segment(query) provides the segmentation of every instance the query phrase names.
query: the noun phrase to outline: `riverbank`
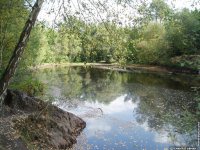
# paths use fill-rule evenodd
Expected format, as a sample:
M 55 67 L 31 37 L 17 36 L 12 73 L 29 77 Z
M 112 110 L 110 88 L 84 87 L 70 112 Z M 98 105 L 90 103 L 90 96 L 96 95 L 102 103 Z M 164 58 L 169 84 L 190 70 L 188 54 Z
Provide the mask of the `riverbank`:
M 176 73 L 196 74 L 200 74 L 200 70 L 195 70 L 186 68 L 170 67 L 163 66 L 149 65 L 134 64 L 130 64 L 122 66 L 116 63 L 109 64 L 107 63 L 47 63 L 39 65 L 32 67 L 30 67 L 31 70 L 42 69 L 50 68 L 55 67 L 72 67 L 79 66 L 92 67 L 102 69 L 114 70 L 118 71 L 127 72 L 141 71 L 152 72 L 169 73 L 171 74 Z
M 28 96 L 27 94 L 14 90 L 8 90 L 7 95 L 2 106 L 0 116 L 0 121 L 1 125 L 0 130 L 0 149 L 4 150 L 5 149 L 9 149 L 13 150 L 18 149 L 22 150 L 35 149 L 65 149 L 70 147 L 76 142 L 76 138 L 85 127 L 86 125 L 85 121 L 69 112 L 66 112 L 50 103 L 48 103 L 36 98 Z

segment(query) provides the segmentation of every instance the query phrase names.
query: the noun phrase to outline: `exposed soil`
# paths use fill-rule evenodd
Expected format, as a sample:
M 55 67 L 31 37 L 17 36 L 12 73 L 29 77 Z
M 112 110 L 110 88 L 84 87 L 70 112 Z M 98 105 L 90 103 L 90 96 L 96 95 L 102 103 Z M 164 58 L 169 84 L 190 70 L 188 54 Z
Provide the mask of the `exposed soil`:
M 29 96 L 24 93 L 18 91 L 8 90 L 7 95 L 4 101 L 3 106 L 1 109 L 0 118 L 0 150 L 14 150 L 18 149 L 22 150 L 35 149 L 66 149 L 71 147 L 76 142 L 76 138 L 85 127 L 86 123 L 80 118 L 72 114 L 73 113 L 66 112 L 55 106 L 49 103 L 47 103 L 39 99 Z

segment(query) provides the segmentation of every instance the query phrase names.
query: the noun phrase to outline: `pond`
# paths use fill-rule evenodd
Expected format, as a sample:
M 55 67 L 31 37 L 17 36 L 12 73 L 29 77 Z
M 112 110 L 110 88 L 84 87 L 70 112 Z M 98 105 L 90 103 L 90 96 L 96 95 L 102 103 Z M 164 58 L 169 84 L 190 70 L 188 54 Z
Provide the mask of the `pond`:
M 191 87 L 195 87 L 199 86 L 200 80 L 198 76 L 186 75 L 177 75 L 157 73 L 133 72 L 121 72 L 117 71 L 100 69 L 89 67 L 61 67 L 63 68 L 44 69 L 34 74 L 34 76 L 44 83 L 46 84 L 46 91 L 40 97 L 46 100 L 49 100 L 56 105 L 65 110 L 73 113 L 79 116 L 85 120 L 87 125 L 80 136 L 78 137 L 76 146 L 75 144 L 73 149 L 94 150 L 147 150 L 161 150 L 168 149 L 175 146 L 180 146 L 197 147 L 197 126 L 199 118 L 197 110 L 198 102 L 196 99 L 196 94 Z

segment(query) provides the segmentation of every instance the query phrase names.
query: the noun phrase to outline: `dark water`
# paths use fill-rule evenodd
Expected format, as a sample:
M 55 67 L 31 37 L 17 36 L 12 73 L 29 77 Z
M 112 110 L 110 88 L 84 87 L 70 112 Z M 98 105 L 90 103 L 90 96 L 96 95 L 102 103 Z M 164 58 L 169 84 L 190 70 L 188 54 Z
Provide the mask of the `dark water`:
M 75 67 L 69 68 L 46 69 L 35 74 L 38 79 L 45 83 L 47 88 L 42 98 L 48 100 L 50 99 L 53 103 L 65 110 L 72 112 L 86 120 L 87 126 L 79 137 L 74 149 L 109 150 L 163 150 L 168 149 L 173 146 L 180 146 L 197 147 L 197 126 L 199 117 L 197 114 L 198 101 L 196 99 L 196 95 L 191 88 L 199 86 L 200 81 L 199 77 L 186 75 L 154 74 L 134 72 L 132 73 L 119 72 L 92 68 Z

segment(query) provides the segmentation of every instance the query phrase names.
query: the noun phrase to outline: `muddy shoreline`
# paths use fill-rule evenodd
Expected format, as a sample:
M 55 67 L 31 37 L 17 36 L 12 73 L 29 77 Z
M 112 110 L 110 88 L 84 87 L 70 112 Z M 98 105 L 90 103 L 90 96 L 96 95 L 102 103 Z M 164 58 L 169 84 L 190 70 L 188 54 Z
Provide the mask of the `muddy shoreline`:
M 31 70 L 44 69 L 55 67 L 75 67 L 81 66 L 86 67 L 90 67 L 102 69 L 112 70 L 124 72 L 131 72 L 140 71 L 156 73 L 165 73 L 174 74 L 178 73 L 189 74 L 200 75 L 200 70 L 195 70 L 186 68 L 168 67 L 164 66 L 148 65 L 134 64 L 130 64 L 123 66 L 120 65 L 115 63 L 116 64 L 98 63 L 62 63 L 56 64 L 58 63 L 54 63 L 50 64 L 48 62 L 47 64 L 43 64 L 32 67 L 30 67 Z

